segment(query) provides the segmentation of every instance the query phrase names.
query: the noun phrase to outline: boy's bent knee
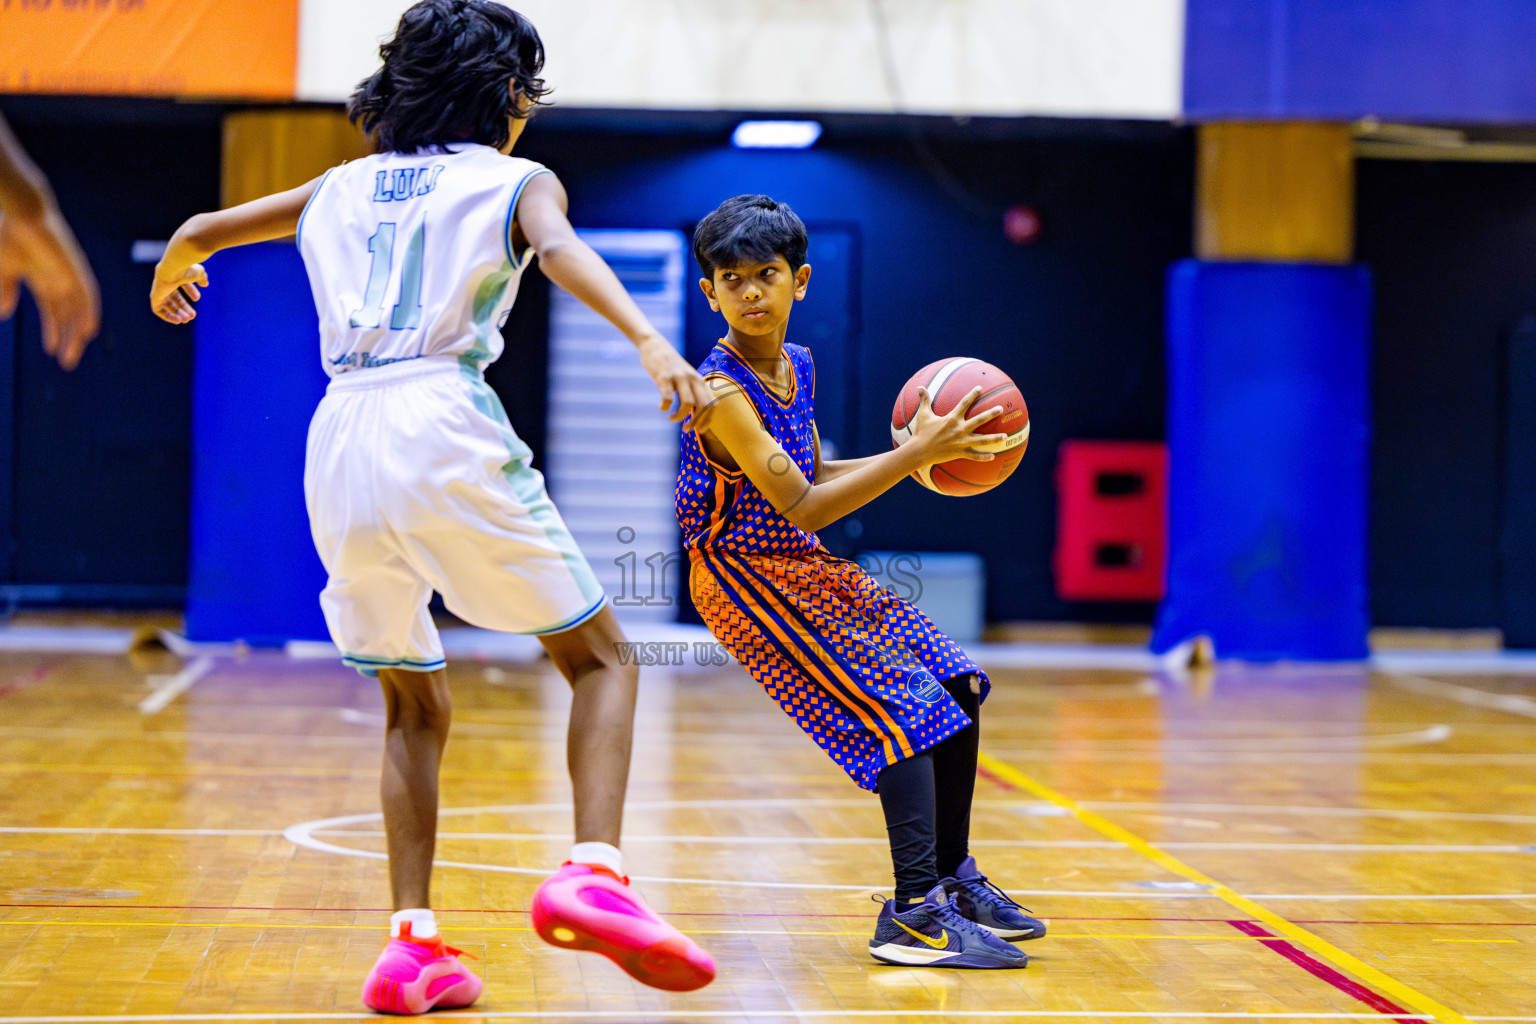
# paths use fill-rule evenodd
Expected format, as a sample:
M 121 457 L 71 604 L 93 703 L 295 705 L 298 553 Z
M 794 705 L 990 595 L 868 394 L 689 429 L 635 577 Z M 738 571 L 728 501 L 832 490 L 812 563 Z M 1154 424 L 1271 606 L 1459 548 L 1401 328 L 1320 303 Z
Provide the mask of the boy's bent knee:
M 421 672 L 399 669 L 380 669 L 378 676 L 385 695 L 387 722 L 392 727 L 409 722 L 419 722 L 433 728 L 446 728 L 451 718 L 452 701 L 445 670 L 440 669 L 429 672 Z
M 605 607 L 598 614 L 575 628 L 559 633 L 539 637 L 553 662 L 569 682 L 573 682 L 579 677 L 594 671 L 615 672 L 632 681 L 638 681 L 638 666 L 634 658 L 625 656 L 625 637 L 611 610 Z

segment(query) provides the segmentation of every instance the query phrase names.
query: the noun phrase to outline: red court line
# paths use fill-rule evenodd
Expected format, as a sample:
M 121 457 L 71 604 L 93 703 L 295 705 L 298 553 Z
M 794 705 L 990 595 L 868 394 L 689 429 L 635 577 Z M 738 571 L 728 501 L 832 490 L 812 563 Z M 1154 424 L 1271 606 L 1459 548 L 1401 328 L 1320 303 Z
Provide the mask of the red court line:
M 13 682 L 0 687 L 0 699 L 34 685 L 39 682 L 52 672 L 58 663 L 53 662 L 38 666 L 23 675 Z
M 1383 996 L 1319 960 L 1295 945 L 1275 935 L 1256 923 L 1242 920 L 1230 920 L 1229 924 L 1244 934 L 1260 939 L 1261 944 L 1296 964 L 1315 976 L 1381 1013 L 1391 1015 L 1411 1015 L 1411 1011 L 1392 1002 Z M 1395 1017 L 1399 1024 L 1414 1024 L 1421 1017 Z
M 0 908 L 25 908 L 206 911 L 248 911 L 342 913 L 390 913 L 390 907 L 323 907 L 216 905 L 151 905 L 127 903 L 82 904 L 54 901 L 40 902 L 0 902 Z M 1292 919 L 1297 925 L 1316 924 L 1370 926 L 1455 927 L 1536 927 L 1536 922 L 1503 922 L 1435 921 L 1431 922 L 1324 919 Z M 671 912 L 668 916 L 681 917 L 765 918 L 790 918 L 820 920 L 843 919 L 865 920 L 869 915 L 783 912 Z M 1165 923 L 1233 923 L 1233 919 L 1221 917 L 1087 916 L 1050 915 L 1050 921 Z M 527 914 L 526 908 L 440 908 L 439 913 L 468 914 Z
M 1002 789 L 1012 792 L 1018 792 L 1011 784 L 992 773 L 988 769 L 983 766 L 978 766 L 977 771 L 977 776 Z
M 1344 920 L 1319 919 L 1315 920 L 1293 919 L 1293 923 L 1302 924 L 1372 925 L 1427 927 L 1536 927 L 1536 922 L 1496 922 L 1474 921 L 1408 921 Z

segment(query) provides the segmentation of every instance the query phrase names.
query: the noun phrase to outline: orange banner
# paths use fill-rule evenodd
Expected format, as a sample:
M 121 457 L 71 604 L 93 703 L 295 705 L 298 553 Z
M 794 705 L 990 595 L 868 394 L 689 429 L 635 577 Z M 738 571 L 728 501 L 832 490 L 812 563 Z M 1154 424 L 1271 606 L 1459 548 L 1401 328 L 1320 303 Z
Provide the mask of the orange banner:
M 299 0 L 0 0 L 0 93 L 122 94 L 148 96 L 291 99 L 295 92 Z

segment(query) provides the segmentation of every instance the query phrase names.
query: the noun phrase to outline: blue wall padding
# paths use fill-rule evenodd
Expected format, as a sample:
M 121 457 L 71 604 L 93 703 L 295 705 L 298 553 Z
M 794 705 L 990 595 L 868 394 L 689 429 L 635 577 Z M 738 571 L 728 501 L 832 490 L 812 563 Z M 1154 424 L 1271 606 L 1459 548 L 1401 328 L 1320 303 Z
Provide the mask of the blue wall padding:
M 1536 52 L 1536 5 L 1527 0 L 1187 0 L 1184 75 L 1185 116 L 1196 119 L 1282 118 L 1347 121 L 1366 116 L 1406 120 L 1432 119 L 1471 122 L 1529 121 L 1536 117 L 1536 76 L 1531 73 L 1531 55 Z
M 1168 314 L 1170 541 L 1168 590 L 1157 617 L 1152 649 L 1161 652 L 1194 635 L 1209 635 L 1220 658 L 1327 660 L 1364 658 L 1368 653 L 1367 524 L 1371 278 L 1364 267 L 1205 263 L 1188 259 L 1170 272 Z
M 257 646 L 277 646 L 293 639 L 327 639 L 327 632 L 317 598 L 326 578 L 309 534 L 302 482 L 307 424 L 327 385 L 318 349 L 318 322 L 302 260 L 292 244 L 271 243 L 226 250 L 207 263 L 210 284 L 198 305 L 194 367 L 192 497 L 186 628 L 193 641 L 244 641 Z

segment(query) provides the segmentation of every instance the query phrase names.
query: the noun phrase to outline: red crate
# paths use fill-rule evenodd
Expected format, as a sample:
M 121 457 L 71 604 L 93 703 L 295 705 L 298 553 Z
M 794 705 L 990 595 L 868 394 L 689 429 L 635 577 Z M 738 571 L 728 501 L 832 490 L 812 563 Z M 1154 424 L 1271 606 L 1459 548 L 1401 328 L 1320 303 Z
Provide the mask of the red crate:
M 1069 601 L 1157 601 L 1164 595 L 1167 551 L 1167 445 L 1156 442 L 1065 441 L 1060 447 L 1057 471 L 1058 510 L 1057 541 L 1054 562 L 1057 596 Z

